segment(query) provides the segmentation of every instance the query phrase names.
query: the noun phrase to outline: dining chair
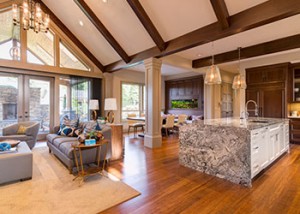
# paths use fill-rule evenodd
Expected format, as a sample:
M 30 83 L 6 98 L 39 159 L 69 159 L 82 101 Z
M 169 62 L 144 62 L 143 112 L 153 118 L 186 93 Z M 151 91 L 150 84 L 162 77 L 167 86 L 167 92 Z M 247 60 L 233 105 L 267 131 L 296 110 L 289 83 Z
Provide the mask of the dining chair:
M 134 138 L 135 136 L 138 128 L 142 128 L 141 129 L 144 133 L 144 129 L 145 123 L 141 122 L 136 122 L 138 121 L 128 119 L 127 121 L 128 125 L 128 136 L 130 132 L 130 129 L 133 128 L 134 133 Z M 136 114 L 128 114 L 127 116 L 128 118 L 132 117 L 136 117 Z
M 174 129 L 174 124 L 175 116 L 173 115 L 168 115 L 166 119 L 166 124 L 162 125 L 162 129 L 165 130 L 166 136 L 168 136 L 168 131 L 171 130 L 173 131 Z
M 178 120 L 174 125 L 174 129 L 175 129 L 177 133 L 179 133 L 179 129 L 182 125 L 186 124 L 187 115 L 185 114 L 181 114 L 179 115 L 178 116 Z

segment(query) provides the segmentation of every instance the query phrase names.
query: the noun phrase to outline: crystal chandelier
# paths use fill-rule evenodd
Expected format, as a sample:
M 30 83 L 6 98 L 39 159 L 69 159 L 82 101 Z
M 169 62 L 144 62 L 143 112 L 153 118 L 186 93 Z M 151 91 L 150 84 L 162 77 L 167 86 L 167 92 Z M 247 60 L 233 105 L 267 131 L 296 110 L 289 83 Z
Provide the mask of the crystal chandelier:
M 221 84 L 222 82 L 221 78 L 220 71 L 217 65 L 214 65 L 214 53 L 212 53 L 212 65 L 209 67 L 207 73 L 206 71 L 205 79 L 204 83 L 210 85 L 215 84 Z M 212 43 L 212 52 L 214 47 L 213 45 L 213 41 Z
M 41 9 L 40 4 L 35 2 L 34 0 L 23 0 L 23 2 L 21 6 L 16 5 L 18 4 L 14 4 L 12 5 L 13 17 L 13 21 L 14 25 L 20 25 L 20 21 L 23 28 L 25 30 L 33 29 L 36 33 L 40 32 L 44 32 L 47 33 L 49 29 L 49 25 L 50 19 L 49 15 L 44 13 Z
M 242 75 L 240 71 L 241 71 L 240 66 L 240 55 L 241 49 L 239 46 L 238 50 L 239 54 L 239 74 L 235 76 L 233 81 L 232 88 L 236 90 L 237 89 L 246 89 L 247 87 L 245 77 L 246 76 Z

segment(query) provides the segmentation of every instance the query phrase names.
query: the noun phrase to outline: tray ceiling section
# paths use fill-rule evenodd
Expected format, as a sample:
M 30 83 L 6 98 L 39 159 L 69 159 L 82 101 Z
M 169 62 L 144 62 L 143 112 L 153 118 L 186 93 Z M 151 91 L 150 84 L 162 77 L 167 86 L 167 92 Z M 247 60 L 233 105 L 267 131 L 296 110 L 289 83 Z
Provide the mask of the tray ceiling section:
M 221 39 L 214 42 L 214 54 L 222 53 L 234 50 L 240 47 L 246 47 L 278 39 L 298 34 L 300 33 L 300 15 L 296 15 L 270 24 L 265 25 L 261 27 L 250 30 Z M 192 60 L 206 57 L 212 55 L 212 45 L 213 44 L 209 43 L 186 50 L 176 54 L 187 59 Z
M 165 42 L 183 35 L 210 24 L 218 21 L 211 5 L 210 0 L 190 0 L 186 1 L 180 0 L 173 0 L 169 1 L 163 0 L 140 0 L 143 7 L 157 29 L 163 38 Z
M 131 8 L 128 4 L 126 0 L 108 0 L 107 4 L 100 0 L 84 0 L 88 5 L 107 29 L 121 46 L 129 56 L 153 47 L 155 46 L 155 44 Z
M 73 0 L 66 0 L 57 2 L 52 0 L 42 0 L 49 8 L 84 45 L 103 65 L 106 65 L 121 59 L 120 57 L 101 34 L 98 31 L 85 15 L 74 2 Z M 83 26 L 79 25 L 79 21 L 83 21 Z
M 247 9 L 255 6 L 259 4 L 261 4 L 267 1 L 268 0 L 225 0 L 225 3 L 226 5 L 230 16 L 238 13 L 243 11 Z

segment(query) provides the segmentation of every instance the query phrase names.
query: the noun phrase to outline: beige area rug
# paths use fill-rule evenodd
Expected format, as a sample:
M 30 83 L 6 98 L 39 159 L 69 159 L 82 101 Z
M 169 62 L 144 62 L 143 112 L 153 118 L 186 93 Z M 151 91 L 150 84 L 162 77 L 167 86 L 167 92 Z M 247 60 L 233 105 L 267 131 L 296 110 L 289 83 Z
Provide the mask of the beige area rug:
M 69 173 L 66 167 L 51 154 L 48 153 L 48 148 L 38 148 L 33 150 L 33 179 L 22 182 L 18 182 L 0 186 L 0 214 L 6 214 L 27 213 L 34 214 L 43 213 L 41 214 L 53 213 L 57 214 L 62 213 L 66 214 L 75 213 L 94 214 L 109 208 L 139 195 L 140 193 L 124 183 L 113 178 L 97 175 L 91 176 L 79 187 L 79 179 L 72 181 L 74 176 Z

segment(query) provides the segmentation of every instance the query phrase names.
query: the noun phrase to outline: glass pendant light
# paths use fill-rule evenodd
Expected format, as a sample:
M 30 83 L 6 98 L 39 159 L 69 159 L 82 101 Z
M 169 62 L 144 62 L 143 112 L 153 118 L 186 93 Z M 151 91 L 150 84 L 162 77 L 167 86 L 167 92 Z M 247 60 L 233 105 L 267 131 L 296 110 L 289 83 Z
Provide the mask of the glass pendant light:
M 205 76 L 205 84 L 211 85 L 214 84 L 221 84 L 222 80 L 221 79 L 220 71 L 217 65 L 214 65 L 214 52 L 213 47 L 214 49 L 213 43 L 212 41 L 212 64 L 208 69 Z
M 240 55 L 241 49 L 239 46 L 238 50 L 239 56 L 239 74 L 235 76 L 233 81 L 232 88 L 236 90 L 239 89 L 246 89 L 247 87 L 246 83 L 245 76 L 241 74 L 240 63 Z

